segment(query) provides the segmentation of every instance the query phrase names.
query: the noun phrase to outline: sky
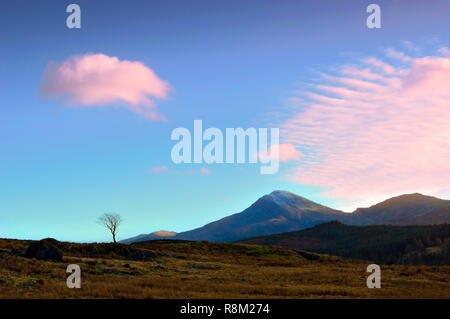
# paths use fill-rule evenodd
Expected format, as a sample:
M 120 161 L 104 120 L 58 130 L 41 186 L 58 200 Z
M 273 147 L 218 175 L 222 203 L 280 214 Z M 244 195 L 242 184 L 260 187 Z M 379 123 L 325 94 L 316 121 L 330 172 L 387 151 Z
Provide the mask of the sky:
M 160 230 L 185 231 L 243 210 L 260 197 L 275 190 L 287 190 L 322 204 L 347 211 L 374 204 L 389 197 L 415 191 L 450 199 L 450 48 L 450 1 L 425 1 L 409 0 L 375 1 L 381 8 L 381 29 L 369 29 L 366 25 L 368 1 L 241 1 L 138 1 L 108 0 L 36 1 L 2 0 L 0 15 L 0 237 L 31 239 L 51 237 L 61 240 L 86 242 L 111 240 L 109 234 L 95 220 L 106 211 L 120 214 L 124 220 L 118 234 L 119 239 Z M 192 131 L 196 119 L 202 120 L 204 128 L 279 128 L 283 154 L 278 173 L 271 175 L 260 175 L 259 164 L 175 164 L 171 158 L 171 151 L 176 142 L 170 139 L 172 130 L 182 126 Z M 81 29 L 68 29 L 66 7 L 73 2 L 81 7 Z

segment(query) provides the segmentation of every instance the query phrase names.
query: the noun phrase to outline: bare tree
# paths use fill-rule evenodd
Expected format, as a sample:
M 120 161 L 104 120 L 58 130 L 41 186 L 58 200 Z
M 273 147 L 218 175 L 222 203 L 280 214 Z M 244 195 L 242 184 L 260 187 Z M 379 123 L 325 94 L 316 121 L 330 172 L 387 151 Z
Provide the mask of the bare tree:
M 113 242 L 116 243 L 116 235 L 118 227 L 122 221 L 122 220 L 121 216 L 117 214 L 106 213 L 104 214 L 98 218 L 98 222 L 105 227 L 110 231 L 113 237 Z

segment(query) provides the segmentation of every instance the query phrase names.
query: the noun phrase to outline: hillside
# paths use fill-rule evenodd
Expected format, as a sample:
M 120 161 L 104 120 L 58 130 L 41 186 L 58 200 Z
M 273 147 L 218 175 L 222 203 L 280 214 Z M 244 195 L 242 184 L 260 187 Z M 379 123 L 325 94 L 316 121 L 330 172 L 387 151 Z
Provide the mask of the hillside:
M 168 232 L 151 233 L 147 235 L 141 235 L 123 240 L 123 244 L 150 240 L 167 239 L 225 241 L 229 242 L 247 238 L 274 234 L 305 229 L 322 223 L 336 220 L 349 225 L 366 225 L 379 224 L 412 225 L 416 224 L 423 225 L 435 223 L 439 224 L 450 221 L 449 210 L 443 211 L 439 210 L 450 206 L 450 201 L 419 194 L 408 194 L 392 198 L 367 208 L 359 208 L 352 213 L 347 213 L 324 206 L 292 193 L 285 191 L 275 191 L 260 198 L 249 207 L 240 213 L 234 214 L 195 229 L 177 234 Z
M 445 223 L 450 224 L 450 206 L 446 206 L 448 207 L 436 208 L 427 213 L 421 215 L 415 216 L 407 216 L 401 217 L 387 221 L 385 224 L 396 225 L 400 226 L 405 225 L 432 225 L 443 224 Z
M 332 222 L 319 225 L 309 229 L 281 234 L 252 238 L 240 241 L 240 243 L 267 245 L 272 245 L 306 250 L 314 252 L 330 254 L 360 260 L 366 260 L 382 264 L 417 264 L 450 265 L 450 224 L 430 226 L 388 226 L 384 225 L 364 226 L 351 226 L 342 224 L 338 222 Z
M 426 214 L 433 210 L 450 206 L 450 201 L 416 193 L 414 194 L 407 194 L 391 198 L 368 208 L 359 208 L 353 212 L 350 216 L 349 224 L 358 225 L 385 224 L 390 224 L 394 221 L 401 218 L 410 218 L 411 223 L 414 223 L 414 217 Z
M 382 289 L 366 289 L 367 263 L 354 263 L 341 258 L 306 252 L 288 248 L 241 244 L 163 240 L 138 243 L 131 245 L 103 243 L 82 244 L 58 242 L 54 240 L 44 240 L 58 247 L 62 254 L 61 261 L 52 261 L 26 257 L 28 248 L 39 242 L 0 239 L 0 298 L 166 298 L 175 299 L 214 298 L 242 299 L 281 298 L 450 298 L 449 266 L 383 266 Z M 70 264 L 79 264 L 82 274 L 81 289 L 68 289 L 66 285 L 66 267 Z

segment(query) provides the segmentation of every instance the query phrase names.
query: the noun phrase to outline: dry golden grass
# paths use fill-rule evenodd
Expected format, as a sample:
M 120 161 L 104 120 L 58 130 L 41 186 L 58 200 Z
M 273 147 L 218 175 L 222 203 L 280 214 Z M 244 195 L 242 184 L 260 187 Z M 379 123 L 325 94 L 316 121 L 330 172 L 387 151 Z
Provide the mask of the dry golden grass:
M 306 254 L 302 256 L 292 249 L 231 244 L 154 242 L 134 245 L 139 248 L 162 252 L 171 256 L 149 261 L 136 261 L 113 258 L 87 258 L 75 255 L 65 256 L 60 263 L 43 261 L 16 256 L 4 252 L 0 254 L 0 280 L 7 281 L 0 284 L 0 298 L 450 298 L 450 267 L 414 266 L 382 266 L 382 289 L 367 289 L 366 284 L 366 271 L 367 263 L 352 263 L 339 258 Z M 66 287 L 66 266 L 74 263 L 80 265 L 82 272 L 82 289 L 70 289 Z M 0 240 L 0 249 L 7 251 L 14 249 L 21 250 L 27 248 L 27 242 L 4 240 Z M 98 274 L 104 269 L 112 269 L 120 274 Z

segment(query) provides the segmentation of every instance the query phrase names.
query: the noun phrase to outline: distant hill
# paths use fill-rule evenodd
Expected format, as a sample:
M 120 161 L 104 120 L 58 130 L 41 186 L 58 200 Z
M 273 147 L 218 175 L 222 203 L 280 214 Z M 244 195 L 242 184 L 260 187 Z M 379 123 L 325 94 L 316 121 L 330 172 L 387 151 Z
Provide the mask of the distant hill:
M 394 197 L 372 206 L 368 208 L 359 208 L 353 212 L 350 216 L 349 224 L 358 225 L 385 224 L 395 224 L 395 221 L 402 218 L 406 218 L 410 220 L 411 224 L 415 224 L 414 219 L 416 217 L 430 212 L 436 209 L 442 208 L 450 206 L 450 201 L 415 193 Z
M 419 194 L 409 194 L 392 198 L 367 208 L 360 208 L 351 213 L 347 213 L 324 206 L 292 193 L 285 191 L 275 191 L 260 198 L 248 208 L 237 214 L 231 215 L 198 228 L 188 231 L 170 235 L 153 233 L 146 235 L 142 235 L 124 240 L 123 243 L 129 243 L 160 239 L 181 239 L 185 240 L 232 241 L 253 237 L 281 233 L 309 228 L 315 225 L 331 221 L 338 221 L 345 224 L 355 225 L 390 224 L 400 225 L 417 224 L 423 225 L 429 222 L 436 223 L 442 223 L 448 221 L 448 212 L 439 210 L 450 206 L 450 201 Z
M 158 231 L 148 234 L 143 234 L 130 238 L 121 241 L 121 243 L 129 244 L 134 243 L 151 240 L 169 239 L 174 238 L 177 234 L 176 232 L 166 231 Z
M 430 226 L 396 226 L 384 225 L 362 226 L 351 226 L 336 222 L 331 222 L 318 225 L 309 229 L 298 231 L 252 238 L 240 241 L 238 243 L 280 246 L 289 248 L 300 249 L 318 253 L 324 253 L 359 260 L 367 260 L 383 264 L 415 264 L 450 265 L 450 224 L 446 224 Z
M 448 207 L 436 208 L 427 213 L 421 215 L 415 216 L 407 216 L 401 217 L 394 219 L 389 220 L 384 224 L 397 225 L 432 225 L 443 224 L 445 223 L 450 224 L 450 206 L 446 206 Z

